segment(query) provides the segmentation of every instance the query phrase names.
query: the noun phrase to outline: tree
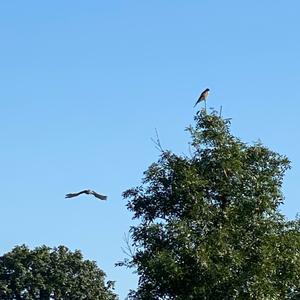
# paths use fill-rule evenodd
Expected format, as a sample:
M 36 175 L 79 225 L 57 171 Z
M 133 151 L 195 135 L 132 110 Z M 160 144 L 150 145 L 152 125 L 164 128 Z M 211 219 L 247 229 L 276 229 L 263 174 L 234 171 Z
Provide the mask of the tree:
M 300 299 L 300 220 L 287 221 L 279 211 L 279 205 L 284 202 L 281 190 L 284 173 L 290 166 L 289 160 L 265 147 L 260 143 L 246 144 L 230 133 L 230 120 L 223 119 L 216 112 L 208 113 L 203 111 L 195 117 L 195 126 L 187 129 L 191 136 L 192 153 L 189 157 L 177 155 L 169 151 L 162 151 L 159 161 L 151 165 L 144 174 L 142 185 L 124 192 L 124 198 L 128 199 L 127 208 L 133 212 L 133 218 L 139 220 L 139 224 L 130 228 L 133 252 L 130 258 L 124 260 L 121 264 L 136 268 L 139 278 L 138 288 L 129 295 L 129 299 L 261 299 Z
M 47 299 L 98 300 L 113 300 L 117 299 L 116 295 L 112 292 L 113 282 L 104 283 L 105 273 L 97 267 L 95 262 L 84 260 L 80 251 L 71 252 L 68 248 L 61 246 L 52 249 L 45 246 L 39 247 L 31 250 L 24 245 L 15 247 L 12 251 L 7 253 L 0 257 L 0 299 L 24 299 L 28 300 L 36 299 L 49 300 Z

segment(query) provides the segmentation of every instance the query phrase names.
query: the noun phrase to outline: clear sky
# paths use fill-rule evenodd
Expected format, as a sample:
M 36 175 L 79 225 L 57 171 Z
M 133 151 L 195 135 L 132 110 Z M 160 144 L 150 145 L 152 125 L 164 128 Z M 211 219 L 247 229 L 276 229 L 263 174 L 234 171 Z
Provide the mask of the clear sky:
M 252 142 L 260 139 L 266 146 L 290 157 L 293 168 L 286 174 L 284 189 L 286 201 L 281 210 L 291 219 L 300 211 L 298 190 L 300 174 L 300 135 L 299 130 L 300 100 L 300 4 L 299 0 L 229 1 L 196 0 L 192 1 L 128 1 L 68 0 L 28 1 L 0 1 L 0 100 L 0 142 L 1 146 L 0 167 L 1 196 L 0 201 L 0 254 L 11 250 L 13 246 L 24 243 L 31 247 L 42 245 L 55 246 L 62 244 L 73 250 L 81 249 L 85 258 L 95 260 L 111 280 L 116 280 L 116 290 L 123 300 L 130 288 L 135 288 L 137 279 L 131 270 L 113 267 L 116 262 L 123 259 L 124 235 L 133 223 L 121 195 L 124 190 L 139 184 L 144 170 L 160 155 L 151 141 L 157 127 L 163 147 L 179 153 L 188 153 L 186 126 L 193 123 L 194 105 L 200 92 L 208 86 L 211 90 L 208 106 L 219 108 L 222 104 L 224 116 L 232 118 L 232 131 L 245 141 Z M 64 198 L 65 193 L 78 191 L 89 187 L 108 195 L 108 202 L 101 202 L 94 198 L 86 196 L 69 200 Z

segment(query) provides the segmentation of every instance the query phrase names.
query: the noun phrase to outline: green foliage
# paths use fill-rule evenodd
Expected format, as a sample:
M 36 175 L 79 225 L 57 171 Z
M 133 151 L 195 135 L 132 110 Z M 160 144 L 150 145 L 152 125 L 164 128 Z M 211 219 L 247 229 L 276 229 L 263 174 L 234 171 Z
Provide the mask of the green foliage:
M 139 284 L 137 291 L 130 292 L 129 299 L 261 299 L 300 299 L 300 224 L 298 220 L 288 222 L 280 213 L 278 207 L 284 201 L 281 189 L 284 173 L 290 166 L 287 158 L 269 150 L 260 143 L 248 145 L 232 135 L 230 131 L 230 122 L 221 118 L 215 112 L 208 114 L 203 110 L 195 119 L 196 125 L 187 129 L 191 133 L 193 152 L 190 157 L 179 156 L 169 151 L 162 151 L 159 161 L 151 165 L 146 172 L 141 186 L 126 191 L 123 196 L 129 199 L 127 206 L 134 213 L 134 218 L 140 220 L 139 225 L 132 227 L 130 232 L 135 251 L 129 260 L 125 260 L 123 264 L 137 269 Z
M 113 282 L 108 282 L 106 286 L 104 282 L 105 273 L 96 266 L 95 262 L 84 260 L 80 251 L 71 252 L 68 248 L 62 246 L 52 249 L 45 246 L 39 247 L 32 250 L 23 245 L 15 247 L 12 251 L 0 257 L 0 299 L 24 299 L 28 300 L 39 299 L 47 299 L 98 300 L 113 300 L 117 298 L 112 291 L 113 286 Z

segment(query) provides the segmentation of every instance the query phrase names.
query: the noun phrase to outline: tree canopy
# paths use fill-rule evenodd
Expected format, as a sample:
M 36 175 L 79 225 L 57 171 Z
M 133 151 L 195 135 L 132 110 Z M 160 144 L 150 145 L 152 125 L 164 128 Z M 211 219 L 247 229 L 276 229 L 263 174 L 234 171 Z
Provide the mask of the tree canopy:
M 207 113 L 203 110 L 195 118 L 195 125 L 186 129 L 191 135 L 191 152 L 190 156 L 177 155 L 169 151 L 162 151 L 159 161 L 152 164 L 145 173 L 141 186 L 127 190 L 123 195 L 128 201 L 127 206 L 133 213 L 133 218 L 138 219 L 139 224 L 130 228 L 133 253 L 123 264 L 135 268 L 139 277 L 138 290 L 130 292 L 129 299 L 261 299 L 300 299 L 300 220 L 289 221 L 280 213 L 279 207 L 283 202 L 282 186 L 284 173 L 290 168 L 290 162 L 286 157 L 272 151 L 260 143 L 248 144 L 233 135 L 230 130 L 230 120 L 221 118 L 217 112 Z
M 31 300 L 36 299 L 49 300 L 47 299 L 81 300 L 85 299 L 90 300 L 113 300 L 118 299 L 112 290 L 113 286 L 113 282 L 104 283 L 105 274 L 102 270 L 98 268 L 94 261 L 84 260 L 80 251 L 71 252 L 68 248 L 61 246 L 52 249 L 45 246 L 39 247 L 31 250 L 24 245 L 15 247 L 12 251 L 7 253 L 0 257 L 0 299 L 6 300 L 21 299 Z

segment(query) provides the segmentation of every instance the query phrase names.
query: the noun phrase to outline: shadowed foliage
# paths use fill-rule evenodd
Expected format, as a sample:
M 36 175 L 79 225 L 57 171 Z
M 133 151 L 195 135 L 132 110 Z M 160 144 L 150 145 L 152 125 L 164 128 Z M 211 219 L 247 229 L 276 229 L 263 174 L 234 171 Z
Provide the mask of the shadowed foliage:
M 116 295 L 112 292 L 113 282 L 104 283 L 105 273 L 96 266 L 95 262 L 84 260 L 80 251 L 71 252 L 68 248 L 62 246 L 52 249 L 45 246 L 39 247 L 32 250 L 23 245 L 15 247 L 12 251 L 0 257 L 0 299 L 6 300 L 17 299 L 15 300 L 24 299 L 28 300 L 39 299 L 46 300 L 50 299 L 87 300 L 117 300 Z

